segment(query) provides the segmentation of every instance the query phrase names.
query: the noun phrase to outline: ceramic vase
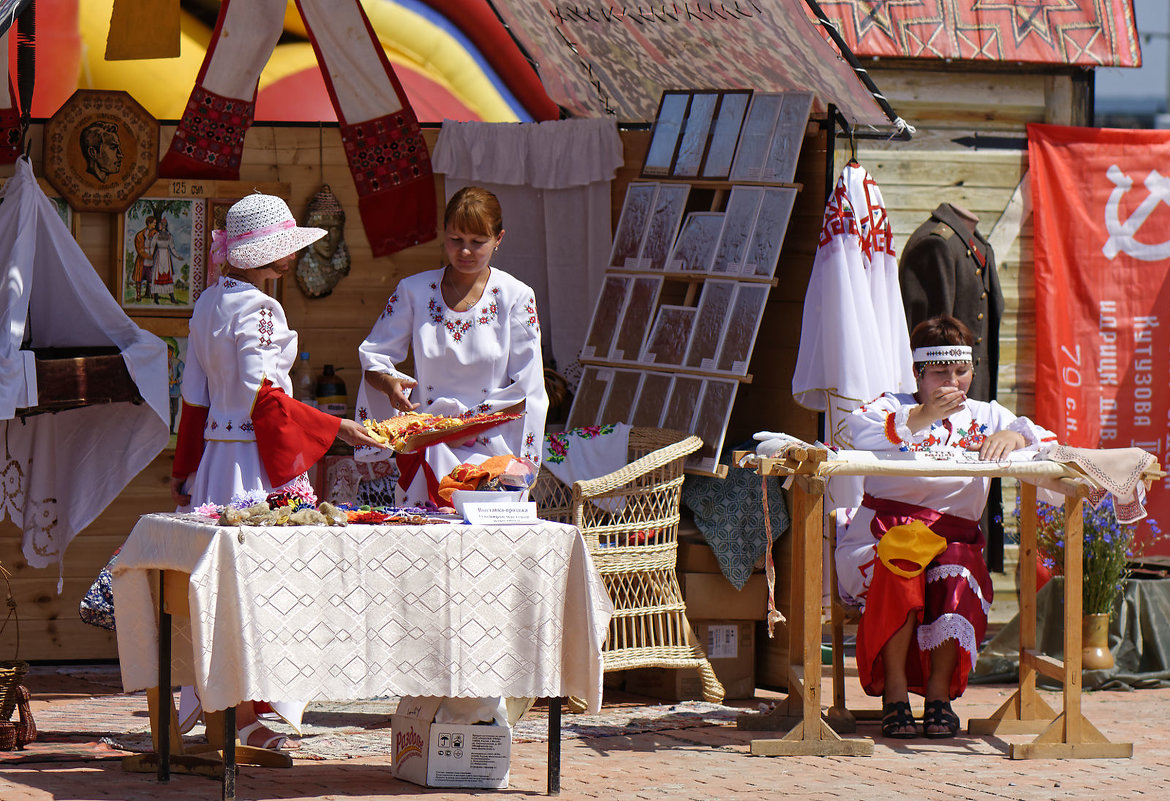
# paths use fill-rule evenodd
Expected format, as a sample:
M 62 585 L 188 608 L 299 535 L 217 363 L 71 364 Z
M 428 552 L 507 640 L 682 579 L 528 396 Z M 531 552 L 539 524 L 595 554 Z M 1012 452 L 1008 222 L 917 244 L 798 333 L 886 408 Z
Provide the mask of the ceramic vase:
M 1110 650 L 1108 637 L 1110 617 L 1108 613 L 1092 613 L 1083 615 L 1082 626 L 1082 670 L 1103 670 L 1112 668 L 1114 664 L 1113 656 Z

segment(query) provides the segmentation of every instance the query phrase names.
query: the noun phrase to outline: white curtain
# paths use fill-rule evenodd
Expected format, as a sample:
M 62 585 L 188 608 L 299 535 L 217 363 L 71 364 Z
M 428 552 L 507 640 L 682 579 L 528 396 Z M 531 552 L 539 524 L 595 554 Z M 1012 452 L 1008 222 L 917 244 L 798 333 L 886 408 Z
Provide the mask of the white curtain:
M 546 363 L 552 361 L 573 379 L 574 365 L 585 339 L 612 245 L 611 218 L 611 184 L 616 171 L 625 161 L 615 121 L 602 118 L 528 123 L 493 123 L 444 121 L 432 155 L 433 170 L 444 175 L 446 198 L 465 185 L 477 185 L 495 193 L 501 203 L 506 235 L 492 263 L 530 285 L 536 293 Z
M 5 279 L 0 284 L 0 430 L 4 446 L 0 470 L 0 519 L 6 516 L 23 529 L 23 553 L 33 568 L 61 564 L 69 541 L 93 521 L 122 490 L 167 445 L 169 425 L 167 348 L 161 339 L 140 329 L 121 309 L 36 181 L 28 161 L 20 158 L 0 197 L 0 264 Z M 100 404 L 18 419 L 16 409 L 37 403 L 35 370 L 29 370 L 30 351 L 21 347 L 27 324 L 31 329 L 30 348 L 72 348 L 84 346 L 117 346 L 145 403 Z

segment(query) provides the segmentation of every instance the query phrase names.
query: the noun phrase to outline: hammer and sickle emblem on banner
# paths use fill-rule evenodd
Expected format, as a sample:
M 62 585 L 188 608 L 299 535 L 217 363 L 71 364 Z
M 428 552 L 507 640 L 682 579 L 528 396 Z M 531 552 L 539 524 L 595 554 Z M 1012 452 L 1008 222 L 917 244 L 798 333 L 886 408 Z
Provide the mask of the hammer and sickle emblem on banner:
M 1147 244 L 1136 240 L 1136 233 L 1159 204 L 1164 202 L 1170 205 L 1170 178 L 1165 177 L 1155 170 L 1150 170 L 1144 182 L 1148 192 L 1147 196 L 1125 221 L 1120 220 L 1119 209 L 1122 197 L 1132 188 L 1133 180 L 1116 165 L 1110 165 L 1106 175 L 1115 186 L 1106 204 L 1104 218 L 1110 236 L 1101 250 L 1107 258 L 1113 259 L 1121 252 L 1139 260 L 1151 262 L 1170 258 L 1170 239 L 1156 244 Z

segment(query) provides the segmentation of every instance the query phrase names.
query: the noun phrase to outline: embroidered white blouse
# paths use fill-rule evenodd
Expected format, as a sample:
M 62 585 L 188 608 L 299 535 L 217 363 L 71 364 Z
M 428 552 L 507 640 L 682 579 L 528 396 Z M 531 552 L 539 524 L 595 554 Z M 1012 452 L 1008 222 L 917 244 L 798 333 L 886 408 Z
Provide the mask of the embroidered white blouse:
M 990 434 L 1003 430 L 1015 431 L 1023 436 L 1028 448 L 1056 441 L 1056 435 L 1025 417 L 1017 416 L 996 402 L 968 400 L 963 407 L 949 417 L 913 433 L 906 424 L 910 411 L 918 405 L 911 394 L 887 393 L 853 411 L 847 418 L 855 449 L 874 451 L 889 450 L 939 452 L 968 449 L 978 445 Z M 864 482 L 865 492 L 872 496 L 917 505 L 969 520 L 979 520 L 986 503 L 990 480 L 985 478 L 945 477 L 867 476 Z M 840 590 L 849 597 L 862 598 L 867 589 L 876 541 L 869 530 L 873 511 L 862 506 L 839 537 L 836 558 Z
M 417 386 L 411 392 L 411 401 L 421 404 L 419 412 L 448 416 L 498 411 L 525 401 L 524 417 L 489 430 L 470 446 L 453 448 L 443 444 L 429 446 L 425 458 L 438 480 L 463 462 L 477 463 L 490 456 L 508 453 L 526 457 L 539 466 L 548 402 L 544 387 L 539 325 L 533 290 L 514 277 L 493 266 L 480 300 L 468 312 L 455 312 L 445 304 L 440 291 L 442 268 L 402 279 L 359 351 L 362 369 L 407 378 L 396 366 L 412 353 Z M 397 414 L 385 395 L 361 382 L 355 411 L 359 422 L 369 418 L 384 420 Z M 427 498 L 424 476 L 419 472 L 402 501 L 415 504 Z M 356 457 L 365 462 L 387 457 L 384 452 L 358 447 Z
M 202 293 L 193 310 L 182 387 L 182 398 L 187 404 L 209 408 L 203 434 L 206 445 L 196 473 L 186 481 L 185 490 L 191 497 L 191 506 L 180 508 L 180 512 L 207 503 L 226 504 L 241 493 L 274 489 L 260 458 L 251 413 L 264 378 L 291 395 L 289 372 L 297 354 L 297 333 L 289 329 L 282 305 L 252 284 L 229 278 L 223 278 Z
M 210 407 L 204 433 L 206 441 L 255 441 L 251 412 L 264 377 L 291 396 L 292 390 L 289 372 L 296 358 L 298 337 L 288 326 L 284 311 L 278 302 L 250 283 L 223 277 L 217 283 L 203 292 L 195 305 L 191 320 L 187 363 L 184 370 L 182 392 L 184 401 L 192 405 Z

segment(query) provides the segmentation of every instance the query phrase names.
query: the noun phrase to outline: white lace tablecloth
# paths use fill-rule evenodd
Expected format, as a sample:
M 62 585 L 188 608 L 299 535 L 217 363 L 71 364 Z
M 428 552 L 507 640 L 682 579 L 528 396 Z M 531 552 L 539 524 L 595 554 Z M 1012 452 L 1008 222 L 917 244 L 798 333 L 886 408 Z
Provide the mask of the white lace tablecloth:
M 142 517 L 122 549 L 113 574 L 119 654 L 125 691 L 157 686 L 157 569 L 188 572 L 191 620 L 173 619 L 173 682 L 195 684 L 206 709 L 221 710 L 245 700 L 352 699 L 390 695 L 582 697 L 594 713 L 602 703 L 602 649 L 613 608 L 576 527 L 543 521 L 533 525 L 485 526 L 466 525 L 307 527 L 218 527 L 191 515 L 159 514 Z

